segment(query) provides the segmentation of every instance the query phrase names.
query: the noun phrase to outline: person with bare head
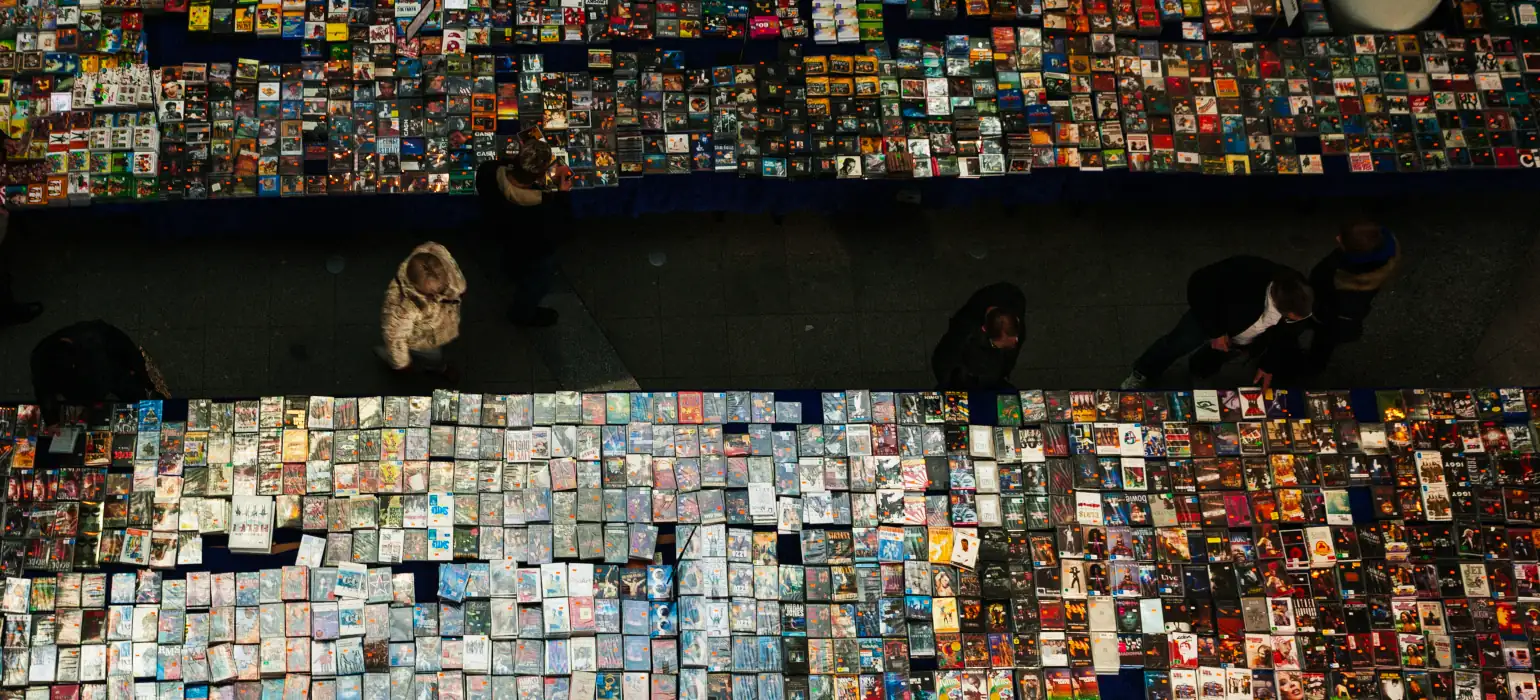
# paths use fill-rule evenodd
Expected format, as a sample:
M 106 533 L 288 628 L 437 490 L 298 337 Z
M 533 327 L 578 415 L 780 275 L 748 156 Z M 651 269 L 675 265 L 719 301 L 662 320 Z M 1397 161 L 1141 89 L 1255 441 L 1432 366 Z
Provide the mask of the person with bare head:
M 1186 355 L 1193 378 L 1209 377 L 1235 356 L 1246 356 L 1259 360 L 1254 380 L 1264 388 L 1270 387 L 1276 363 L 1283 354 L 1267 351 L 1287 335 L 1274 329 L 1311 318 L 1314 307 L 1314 293 L 1305 277 L 1292 268 L 1254 256 L 1234 256 L 1199 269 L 1188 278 L 1187 293 L 1189 309 L 1170 332 L 1155 341 L 1134 363 L 1133 372 L 1121 383 L 1122 390 L 1140 390 L 1163 373 L 1173 363 Z
M 54 411 L 60 406 L 111 400 L 128 401 L 169 398 L 169 392 L 156 365 L 134 340 L 121 330 L 100 319 L 70 325 L 42 339 L 34 348 L 30 356 L 30 365 L 36 398 L 48 421 L 56 418 Z
M 1002 282 L 979 289 L 950 320 L 948 330 L 933 352 L 932 365 L 939 388 L 949 390 L 1004 389 L 1009 388 L 1009 377 L 1020 353 L 1025 297 L 1020 288 L 1013 284 Z

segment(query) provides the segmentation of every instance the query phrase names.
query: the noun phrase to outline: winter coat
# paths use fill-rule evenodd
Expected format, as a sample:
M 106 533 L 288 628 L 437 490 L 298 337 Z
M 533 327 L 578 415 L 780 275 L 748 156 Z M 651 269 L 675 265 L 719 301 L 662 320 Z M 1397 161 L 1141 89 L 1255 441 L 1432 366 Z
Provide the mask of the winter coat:
M 139 346 L 121 330 L 100 320 L 72 324 L 46 337 L 35 346 L 29 358 L 36 398 L 49 414 L 58 405 L 92 403 L 111 399 L 127 401 L 170 397 L 158 370 Z
M 429 241 L 419 246 L 399 265 L 396 276 L 388 285 L 382 310 L 383 337 L 391 365 L 398 370 L 410 364 L 410 350 L 430 350 L 445 345 L 457 337 L 460 320 L 460 300 L 466 289 L 466 282 L 457 264 L 445 247 Z M 408 261 L 420 252 L 434 255 L 442 261 L 449 278 L 442 298 L 430 300 L 415 288 L 408 279 Z
M 551 256 L 571 227 L 571 192 L 526 189 L 513 186 L 499 162 L 491 161 L 479 165 L 476 176 L 476 189 L 480 206 L 483 232 L 490 237 L 517 242 L 512 248 L 520 257 L 537 258 Z
M 989 309 L 998 308 L 1010 313 L 1020 322 L 1025 313 L 1025 298 L 1020 288 L 1013 284 L 1002 282 L 978 290 L 950 320 L 948 330 L 933 351 L 932 366 L 939 387 L 948 390 L 973 390 L 998 389 L 1008 386 L 1008 379 L 1017 361 L 1021 345 L 1008 349 L 994 348 L 982 327 Z
M 1235 336 L 1245 331 L 1260 319 L 1266 308 L 1270 286 L 1276 277 L 1288 268 L 1279 264 L 1253 256 L 1234 256 L 1199 269 L 1190 276 L 1187 287 L 1189 308 L 1208 338 Z
M 1349 254 L 1338 248 L 1317 264 L 1312 270 L 1309 278 L 1315 294 L 1316 322 L 1323 325 L 1341 342 L 1357 341 L 1361 336 L 1363 325 L 1376 294 L 1389 283 L 1399 266 L 1401 252 L 1397 238 L 1387 230 L 1383 232 L 1382 243 L 1376 250 L 1358 254 Z

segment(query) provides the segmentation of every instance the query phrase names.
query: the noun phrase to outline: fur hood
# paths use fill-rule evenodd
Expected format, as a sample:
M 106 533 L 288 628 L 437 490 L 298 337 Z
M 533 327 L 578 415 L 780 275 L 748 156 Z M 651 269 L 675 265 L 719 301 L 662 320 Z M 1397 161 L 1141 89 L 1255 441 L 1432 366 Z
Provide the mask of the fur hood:
M 1345 258 L 1334 273 L 1333 284 L 1338 290 L 1359 292 L 1366 291 L 1376 291 L 1388 284 L 1398 267 L 1401 252 L 1398 241 L 1387 232 L 1381 249 L 1364 255 L 1357 259 Z
M 387 287 L 381 315 L 383 339 L 392 366 L 398 370 L 410 364 L 410 350 L 428 350 L 440 347 L 457 338 L 460 319 L 460 301 L 466 289 L 466 282 L 455 260 L 441 244 L 430 242 L 418 246 L 399 266 L 395 277 Z M 431 254 L 442 261 L 449 281 L 441 299 L 429 299 L 413 286 L 407 276 L 408 261 L 417 254 Z
M 419 254 L 429 254 L 439 259 L 449 276 L 448 284 L 443 295 L 445 299 L 458 301 L 466 290 L 466 282 L 456 261 L 445 247 L 435 242 L 427 242 L 418 246 L 398 265 L 395 280 L 404 296 L 419 306 L 424 306 L 429 303 L 421 293 L 413 287 L 407 276 L 408 264 L 411 258 Z

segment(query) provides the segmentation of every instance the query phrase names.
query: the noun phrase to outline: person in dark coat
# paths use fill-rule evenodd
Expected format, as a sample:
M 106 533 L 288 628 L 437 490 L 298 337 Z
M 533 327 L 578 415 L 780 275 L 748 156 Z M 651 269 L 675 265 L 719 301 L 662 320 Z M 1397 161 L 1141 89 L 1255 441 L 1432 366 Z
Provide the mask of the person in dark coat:
M 12 275 L 10 271 L 9 256 L 5 256 L 4 263 L 0 263 L 0 326 L 6 326 L 24 324 L 37 318 L 43 312 L 43 305 L 38 302 L 16 302 L 13 290 Z M 3 177 L 0 177 L 0 245 L 3 243 L 9 232 L 11 222 L 3 187 Z M 7 161 L 5 143 L 9 138 L 0 133 L 0 164 Z
M 512 157 L 483 163 L 477 170 L 476 187 L 484 233 L 505 246 L 505 264 L 517 287 L 508 314 L 509 320 L 518 326 L 541 327 L 554 325 L 558 319 L 557 311 L 539 304 L 551 289 L 557 269 L 557 243 L 570 223 L 572 175 L 566 165 L 556 162 L 550 147 L 544 141 L 532 139 L 523 142 L 518 153 Z
M 979 289 L 950 320 L 948 330 L 933 352 L 932 365 L 939 388 L 947 390 L 1011 389 L 1008 378 L 1014 367 L 1020 352 L 1022 321 L 1025 310 L 1025 298 L 1020 288 L 1010 283 L 1002 282 Z
M 1273 355 L 1264 352 L 1269 342 L 1278 337 L 1268 332 L 1280 324 L 1291 324 L 1310 317 L 1314 306 L 1314 295 L 1305 277 L 1291 268 L 1255 256 L 1235 256 L 1199 269 L 1190 276 L 1187 287 L 1189 309 L 1170 332 L 1155 341 L 1135 362 L 1133 371 L 1121 385 L 1124 390 L 1137 390 L 1158 377 L 1176 360 L 1190 353 L 1189 366 L 1194 377 L 1205 377 L 1214 373 L 1234 355 L 1243 351 L 1262 358 L 1254 380 L 1265 387 L 1271 384 Z
M 1399 265 L 1401 252 L 1399 241 L 1392 233 L 1375 223 L 1359 222 L 1344 227 L 1336 238 L 1338 246 L 1311 269 L 1309 280 L 1316 299 L 1312 338 L 1308 344 L 1303 372 L 1313 374 L 1323 371 L 1337 345 L 1360 340 L 1364 324 L 1376 294 L 1389 283 Z
M 35 346 L 29 358 L 36 399 L 45 412 L 60 405 L 93 403 L 107 400 L 130 401 L 170 397 L 158 369 L 138 345 L 122 331 L 101 320 L 72 324 L 46 337 Z

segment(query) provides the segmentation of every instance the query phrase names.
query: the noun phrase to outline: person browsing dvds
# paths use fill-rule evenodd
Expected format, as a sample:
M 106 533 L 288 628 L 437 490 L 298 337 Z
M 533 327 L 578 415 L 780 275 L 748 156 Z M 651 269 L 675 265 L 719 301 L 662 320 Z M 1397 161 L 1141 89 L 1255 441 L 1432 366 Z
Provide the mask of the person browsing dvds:
M 1009 378 L 1020 352 L 1022 318 L 1025 312 L 1025 297 L 1020 288 L 1010 283 L 1002 282 L 977 290 L 959 311 L 950 318 L 948 330 L 933 351 L 932 364 L 939 388 L 946 390 L 985 390 L 1010 388 Z
M 489 238 L 502 241 L 505 247 L 504 263 L 516 286 L 507 317 L 515 325 L 527 327 L 548 327 L 558 322 L 558 311 L 540 305 L 549 292 L 557 271 L 557 250 L 559 238 L 570 220 L 570 190 L 573 184 L 572 171 L 558 159 L 536 129 L 524 134 L 517 153 L 510 157 L 484 163 L 477 169 L 476 186 L 484 232 Z
M 12 275 L 10 271 L 10 256 L 0 257 L 0 327 L 23 324 L 36 319 L 43 311 L 43 305 L 39 302 L 16 302 L 13 291 Z M 11 219 L 4 187 L 7 179 L 5 164 L 9 162 L 9 154 L 13 149 L 19 150 L 20 142 L 10 137 L 0 130 L 0 245 L 4 242 L 9 231 Z
M 137 343 L 121 330 L 101 320 L 92 320 L 67 326 L 42 339 L 33 349 L 30 356 L 30 369 L 36 399 L 45 417 L 51 420 L 60 406 L 109 400 L 128 401 L 169 398 L 170 394 L 157 366 Z
M 1161 375 L 1175 360 L 1189 355 L 1189 367 L 1194 378 L 1210 377 L 1234 356 L 1245 354 L 1260 358 L 1254 380 L 1269 389 L 1274 365 L 1283 353 L 1266 353 L 1270 343 L 1277 342 L 1282 334 L 1270 333 L 1276 326 L 1303 321 L 1312 315 L 1315 295 L 1304 276 L 1292 268 L 1254 256 L 1234 256 L 1199 269 L 1190 276 L 1187 286 L 1189 309 L 1170 332 L 1155 341 L 1134 363 L 1133 372 L 1121 383 L 1122 390 L 1139 390 Z

